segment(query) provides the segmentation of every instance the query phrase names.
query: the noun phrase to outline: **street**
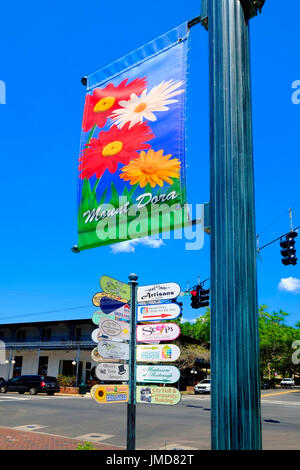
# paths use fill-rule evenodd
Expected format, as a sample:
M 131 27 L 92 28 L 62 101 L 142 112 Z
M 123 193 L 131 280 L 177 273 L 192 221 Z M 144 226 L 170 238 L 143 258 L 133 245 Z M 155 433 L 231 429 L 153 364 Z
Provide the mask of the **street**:
M 66 396 L 58 395 L 51 397 L 40 395 L 33 396 L 9 393 L 0 395 L 0 426 L 40 433 L 44 433 L 74 438 L 91 442 L 98 442 L 126 448 L 126 405 L 121 404 L 101 405 L 93 401 L 89 396 Z M 165 450 L 176 449 L 191 449 L 210 450 L 210 395 L 184 395 L 181 403 L 175 406 L 149 405 L 137 405 L 137 438 L 136 445 L 137 449 Z M 286 390 L 274 390 L 262 391 L 262 413 L 263 449 L 290 450 L 300 450 L 300 389 Z

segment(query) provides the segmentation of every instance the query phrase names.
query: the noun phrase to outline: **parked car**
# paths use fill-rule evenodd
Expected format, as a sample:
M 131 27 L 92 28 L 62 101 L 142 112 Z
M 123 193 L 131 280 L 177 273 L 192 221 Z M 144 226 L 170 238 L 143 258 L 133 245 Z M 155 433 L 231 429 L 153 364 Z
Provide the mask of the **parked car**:
M 0 384 L 5 381 L 3 377 L 0 377 Z
M 295 382 L 294 379 L 290 378 L 284 378 L 280 383 L 281 387 L 290 387 L 295 386 Z
M 14 391 L 20 394 L 27 392 L 32 395 L 36 395 L 38 393 L 45 393 L 48 395 L 52 395 L 60 391 L 60 387 L 56 377 L 37 375 L 23 375 L 0 383 L 0 392 L 5 393 L 9 391 Z
M 209 379 L 205 379 L 196 384 L 194 388 L 194 392 L 195 394 L 206 393 L 210 393 L 211 391 L 211 380 Z
M 270 380 L 266 380 L 265 378 L 265 380 L 261 382 L 261 388 L 265 390 L 270 389 L 275 389 L 276 387 L 276 381 L 272 379 Z

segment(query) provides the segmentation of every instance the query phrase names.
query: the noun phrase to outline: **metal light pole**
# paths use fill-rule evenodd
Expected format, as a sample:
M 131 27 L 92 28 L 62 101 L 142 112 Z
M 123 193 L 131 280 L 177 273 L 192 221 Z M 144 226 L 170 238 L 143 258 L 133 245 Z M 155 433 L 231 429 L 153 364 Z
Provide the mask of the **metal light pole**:
M 257 13 L 257 7 L 264 5 L 264 0 L 208 0 L 208 16 L 210 77 L 210 211 L 211 237 L 211 339 L 212 419 L 212 450 L 260 450 L 261 446 L 260 391 L 257 295 L 255 229 L 253 161 L 248 19 Z
M 129 274 L 129 284 L 131 287 L 131 312 L 130 335 L 130 345 L 129 368 L 129 398 L 127 406 L 127 450 L 135 450 L 136 438 L 136 302 L 137 282 L 138 276 L 135 274 Z

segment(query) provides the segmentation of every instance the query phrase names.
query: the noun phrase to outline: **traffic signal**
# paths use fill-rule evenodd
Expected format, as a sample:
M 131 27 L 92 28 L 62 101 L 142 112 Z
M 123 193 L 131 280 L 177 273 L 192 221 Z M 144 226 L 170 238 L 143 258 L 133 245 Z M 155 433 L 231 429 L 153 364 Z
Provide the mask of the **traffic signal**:
M 191 292 L 191 307 L 195 309 L 201 308 L 204 307 L 209 306 L 209 295 L 210 289 L 203 289 L 202 285 L 197 285 Z
M 206 289 L 200 288 L 200 292 L 199 301 L 200 307 L 204 307 L 209 306 L 209 297 L 210 289 Z
M 193 309 L 197 309 L 200 308 L 200 303 L 199 296 L 200 286 L 196 286 L 191 292 L 191 306 Z
M 297 263 L 296 251 L 295 246 L 295 239 L 298 235 L 298 233 L 294 231 L 292 231 L 285 235 L 285 239 L 280 242 L 281 249 L 282 260 L 281 260 L 284 265 L 296 265 Z

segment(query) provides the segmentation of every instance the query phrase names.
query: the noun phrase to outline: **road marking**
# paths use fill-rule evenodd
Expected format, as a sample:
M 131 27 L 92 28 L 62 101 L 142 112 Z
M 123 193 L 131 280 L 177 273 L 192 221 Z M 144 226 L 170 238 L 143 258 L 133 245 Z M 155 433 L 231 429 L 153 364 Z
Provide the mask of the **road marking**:
M 300 392 L 300 390 L 290 390 L 292 391 L 278 392 L 272 393 L 264 395 L 261 395 L 262 399 L 264 397 L 274 396 L 275 395 L 279 395 L 293 393 Z
M 74 437 L 74 439 L 89 441 L 93 441 L 98 442 L 113 438 L 116 435 L 111 435 L 96 433 L 97 432 L 78 436 Z
M 271 399 L 273 400 L 262 400 L 262 403 L 265 404 L 272 404 L 287 405 L 296 406 L 300 406 L 300 402 L 283 401 L 275 400 Z
M 12 429 L 23 431 L 35 431 L 49 426 L 44 425 L 32 424 L 28 424 L 30 425 L 25 425 L 13 427 Z
M 5 396 L 7 397 L 2 397 L 0 400 L 1 401 L 9 401 L 7 400 L 14 401 L 19 400 L 23 401 L 30 400 L 30 398 L 21 397 L 17 397 Z

